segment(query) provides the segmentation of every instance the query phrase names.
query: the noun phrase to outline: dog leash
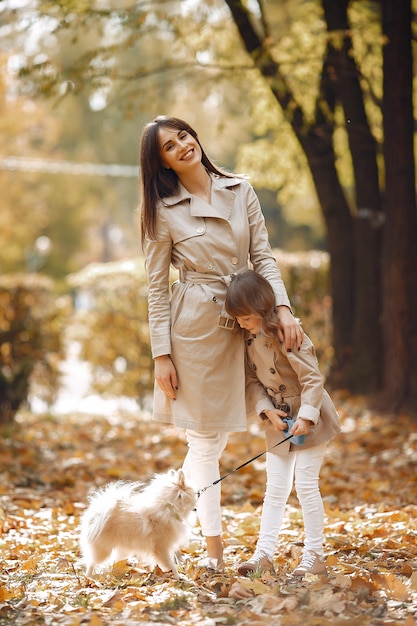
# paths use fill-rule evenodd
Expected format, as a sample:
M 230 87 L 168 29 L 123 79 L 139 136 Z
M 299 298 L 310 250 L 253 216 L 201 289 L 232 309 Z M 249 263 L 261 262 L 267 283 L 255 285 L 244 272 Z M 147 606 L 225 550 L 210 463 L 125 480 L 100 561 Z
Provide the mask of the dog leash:
M 205 491 L 221 482 L 223 480 L 235 472 L 241 469 L 262 456 L 273 449 L 285 442 L 294 437 L 295 436 L 290 434 L 281 441 L 275 444 L 271 447 L 258 454 L 244 463 L 240 465 L 215 481 L 209 485 L 201 489 L 196 492 L 197 500 Z

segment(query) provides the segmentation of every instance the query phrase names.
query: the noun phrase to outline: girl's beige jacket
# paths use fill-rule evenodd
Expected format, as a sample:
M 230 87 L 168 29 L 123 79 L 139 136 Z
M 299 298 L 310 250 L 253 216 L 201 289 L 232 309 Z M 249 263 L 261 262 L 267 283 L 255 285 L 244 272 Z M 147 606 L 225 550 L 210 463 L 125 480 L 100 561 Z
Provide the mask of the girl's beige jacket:
M 289 407 L 289 413 L 293 419 L 304 418 L 312 422 L 312 426 L 302 446 L 294 445 L 290 440 L 279 445 L 271 451 L 278 455 L 284 455 L 293 450 L 312 447 L 329 441 L 341 431 L 339 416 L 329 395 L 323 387 L 323 381 L 314 347 L 309 337 L 305 334 L 301 349 L 287 353 L 284 345 L 264 335 L 251 335 L 245 332 L 246 354 L 246 388 L 248 412 L 262 416 L 263 412 L 276 407 L 281 403 L 286 403 Z M 271 422 L 266 418 L 264 422 L 267 445 L 268 449 L 283 440 L 285 435 L 274 429 Z

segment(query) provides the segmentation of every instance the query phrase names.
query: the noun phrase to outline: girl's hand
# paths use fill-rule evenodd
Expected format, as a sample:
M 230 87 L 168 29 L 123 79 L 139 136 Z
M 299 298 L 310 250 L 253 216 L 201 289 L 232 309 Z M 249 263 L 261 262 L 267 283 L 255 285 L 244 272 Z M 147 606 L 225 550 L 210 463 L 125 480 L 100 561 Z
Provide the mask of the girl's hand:
M 264 413 L 271 422 L 273 426 L 276 431 L 281 431 L 287 430 L 288 424 L 281 419 L 287 416 L 285 412 L 278 409 L 272 409 L 267 411 L 264 411 Z
M 277 306 L 280 325 L 280 329 L 278 331 L 278 338 L 281 343 L 285 342 L 286 351 L 289 352 L 296 347 L 300 351 L 304 336 L 304 332 L 298 319 L 294 317 L 287 306 Z
M 154 362 L 155 380 L 159 386 L 169 398 L 175 400 L 176 398 L 176 391 L 178 388 L 178 383 L 176 369 L 169 355 L 165 355 L 154 358 Z
M 290 434 L 295 436 L 308 434 L 309 431 L 311 426 L 311 422 L 309 420 L 301 419 L 303 418 L 298 418 L 292 428 L 290 432 Z

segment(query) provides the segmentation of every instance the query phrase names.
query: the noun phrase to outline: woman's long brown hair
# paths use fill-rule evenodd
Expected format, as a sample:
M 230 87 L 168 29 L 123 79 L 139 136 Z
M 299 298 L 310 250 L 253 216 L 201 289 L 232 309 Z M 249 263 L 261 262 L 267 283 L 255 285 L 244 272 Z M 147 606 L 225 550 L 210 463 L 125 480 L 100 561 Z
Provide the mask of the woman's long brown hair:
M 144 127 L 141 138 L 140 147 L 141 197 L 140 215 L 142 243 L 145 237 L 155 240 L 156 232 L 156 218 L 158 205 L 163 198 L 171 196 L 178 190 L 179 180 L 176 173 L 171 169 L 166 169 L 163 165 L 160 154 L 159 139 L 159 127 L 165 127 L 179 131 L 184 130 L 194 137 L 202 151 L 202 163 L 208 171 L 221 176 L 231 177 L 234 176 L 216 167 L 213 162 L 209 159 L 201 145 L 196 132 L 188 123 L 176 117 L 158 116 Z

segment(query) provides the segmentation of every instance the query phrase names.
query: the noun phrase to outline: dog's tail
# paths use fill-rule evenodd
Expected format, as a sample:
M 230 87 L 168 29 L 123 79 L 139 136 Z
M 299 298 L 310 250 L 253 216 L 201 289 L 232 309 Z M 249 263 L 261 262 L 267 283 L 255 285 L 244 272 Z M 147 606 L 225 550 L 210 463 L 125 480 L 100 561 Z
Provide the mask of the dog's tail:
M 104 487 L 97 489 L 87 496 L 91 506 L 95 503 L 103 503 L 108 504 L 131 497 L 133 493 L 143 490 L 144 484 L 140 482 L 122 481 L 115 481 L 104 486 Z
M 143 488 L 143 484 L 139 482 L 118 481 L 113 483 L 108 484 L 102 488 L 96 490 L 88 495 L 89 505 L 81 518 L 81 528 L 80 539 L 82 550 L 85 553 L 90 543 L 94 542 L 97 537 L 102 531 L 108 519 L 120 501 L 130 498 L 135 492 L 139 491 Z

